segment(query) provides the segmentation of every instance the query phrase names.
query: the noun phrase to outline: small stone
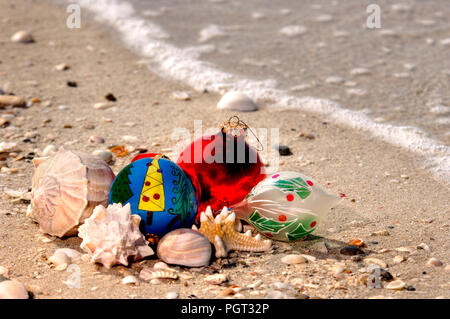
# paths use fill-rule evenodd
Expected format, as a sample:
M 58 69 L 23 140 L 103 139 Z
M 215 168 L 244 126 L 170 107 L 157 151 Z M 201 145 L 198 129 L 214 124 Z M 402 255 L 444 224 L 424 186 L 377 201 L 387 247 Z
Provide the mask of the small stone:
M 66 82 L 67 86 L 75 88 L 79 86 L 78 85 L 76 81 L 68 81 Z
M 444 264 L 441 261 L 434 257 L 433 257 L 428 260 L 427 265 L 438 267 L 442 266 Z
M 415 249 L 412 247 L 398 247 L 400 248 L 396 248 L 395 250 L 401 252 L 406 252 L 411 254 L 415 252 Z
M 102 150 L 96 150 L 91 154 L 93 155 L 100 158 L 106 162 L 106 163 L 110 163 L 113 159 L 113 154 L 111 152 Z
M 127 135 L 126 136 L 122 136 L 121 139 L 126 142 L 129 143 L 137 143 L 139 140 L 140 139 L 135 136 L 131 136 Z
M 341 254 L 351 256 L 358 255 L 362 255 L 366 253 L 361 249 L 359 247 L 351 246 L 347 246 L 343 248 L 340 251 Z
M 95 103 L 93 106 L 94 109 L 97 109 L 102 110 L 107 109 L 113 106 L 112 104 L 104 102 L 99 102 L 101 103 Z
M 328 254 L 328 249 L 325 243 L 324 242 L 320 242 L 316 244 L 311 248 L 313 249 L 317 252 L 321 253 L 322 254 Z
M 280 291 L 276 290 L 272 291 L 270 291 L 266 294 L 265 299 L 284 299 L 286 296 L 286 294 Z
M 287 264 L 302 264 L 307 262 L 307 259 L 304 257 L 300 255 L 294 254 L 290 254 L 285 256 L 280 260 L 284 263 Z
M 63 63 L 64 64 L 60 64 L 55 66 L 55 70 L 60 71 L 64 71 L 70 69 L 70 68 L 67 64 Z
M 139 280 L 136 276 L 130 275 L 125 277 L 122 280 L 122 284 L 129 285 L 139 285 Z
M 112 102 L 116 102 L 117 100 L 117 98 L 111 93 L 109 93 L 105 95 L 105 99 Z
M 210 275 L 206 277 L 204 279 L 207 283 L 215 285 L 219 285 L 227 281 L 228 281 L 228 277 L 224 274 L 213 274 L 215 275 Z
M 402 256 L 398 256 L 400 255 L 396 256 L 393 259 L 393 263 L 395 264 L 399 264 L 407 260 L 406 259 L 406 258 Z
M 428 251 L 426 252 L 431 252 L 431 248 L 426 244 L 424 243 L 422 243 L 418 245 L 417 248 L 418 249 L 422 249 Z
M 371 264 L 373 264 L 378 265 L 378 266 L 383 268 L 387 268 L 388 266 L 385 262 L 380 259 L 371 257 L 370 257 L 363 259 L 363 262 L 370 265 Z
M 351 69 L 350 74 L 353 75 L 358 76 L 363 75 L 367 75 L 371 74 L 371 71 L 366 68 L 356 68 L 352 70 Z
M 406 285 L 402 280 L 398 279 L 389 283 L 385 288 L 391 290 L 402 290 L 406 288 Z
M 17 281 L 13 280 L 5 280 L 7 281 L 0 282 L 0 299 L 28 299 L 29 295 L 27 290 L 25 286 L 21 283 Z
M 391 234 L 386 230 L 379 230 L 381 231 L 377 231 L 370 234 L 370 236 L 388 236 Z
M 293 154 L 288 146 L 282 145 L 278 145 L 278 144 L 273 146 L 274 150 L 277 150 L 281 156 L 286 156 L 291 155 Z
M 18 31 L 11 37 L 11 41 L 17 43 L 33 43 L 34 41 L 34 39 L 30 32 L 26 31 Z
M 169 291 L 168 293 L 167 291 L 166 298 L 167 299 L 177 299 L 179 295 L 178 294 L 177 292 L 173 291 Z
M 92 143 L 103 144 L 105 142 L 104 138 L 103 138 L 99 136 L 93 135 L 89 137 L 89 141 Z
M 186 101 L 191 99 L 191 98 L 188 92 L 182 91 L 174 91 L 172 94 L 173 98 L 177 100 Z
M 24 99 L 20 97 L 11 95 L 0 95 L 0 108 L 2 108 L 6 106 L 20 107 L 25 106 L 26 103 Z

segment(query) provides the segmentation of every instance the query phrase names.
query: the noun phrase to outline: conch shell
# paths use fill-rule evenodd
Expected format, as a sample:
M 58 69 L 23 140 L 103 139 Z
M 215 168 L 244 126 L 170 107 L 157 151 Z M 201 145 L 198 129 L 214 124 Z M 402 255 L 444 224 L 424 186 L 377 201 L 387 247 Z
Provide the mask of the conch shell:
M 79 228 L 78 236 L 83 239 L 80 247 L 88 253 L 91 262 L 103 264 L 106 268 L 110 268 L 114 265 L 121 264 L 128 266 L 130 256 L 133 261 L 139 260 L 154 254 L 153 250 L 149 247 L 144 235 L 139 231 L 139 226 L 141 219 L 139 215 L 131 214 L 130 203 L 123 206 L 119 203 L 110 205 L 106 208 L 100 205 L 95 208 L 93 214 Z
M 51 235 L 61 237 L 75 235 L 80 224 L 91 215 L 94 208 L 98 205 L 107 205 L 110 188 L 115 176 L 111 169 L 104 161 L 88 154 L 66 150 L 62 146 L 53 157 L 34 159 L 35 171 L 32 181 L 31 204 L 27 215 L 38 222 L 42 231 Z

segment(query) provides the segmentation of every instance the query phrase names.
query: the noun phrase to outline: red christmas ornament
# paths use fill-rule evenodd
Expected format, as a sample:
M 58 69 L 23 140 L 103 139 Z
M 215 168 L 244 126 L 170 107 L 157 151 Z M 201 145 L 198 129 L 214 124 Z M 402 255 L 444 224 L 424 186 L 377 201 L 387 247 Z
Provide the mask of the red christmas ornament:
M 206 206 L 211 206 L 213 211 L 220 211 L 224 205 L 228 207 L 241 201 L 245 198 L 253 187 L 259 182 L 265 178 L 263 171 L 263 164 L 256 150 L 246 143 L 244 134 L 237 136 L 227 133 L 224 129 L 215 135 L 205 136 L 196 140 L 187 147 L 179 156 L 177 163 L 191 179 L 192 182 L 198 193 L 198 217 L 201 212 L 206 210 Z

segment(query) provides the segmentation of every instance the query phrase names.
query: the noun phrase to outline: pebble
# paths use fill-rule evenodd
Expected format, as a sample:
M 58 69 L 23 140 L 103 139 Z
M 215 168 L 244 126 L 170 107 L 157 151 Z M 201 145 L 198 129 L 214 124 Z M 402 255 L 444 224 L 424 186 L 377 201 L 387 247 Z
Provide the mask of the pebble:
M 363 75 L 367 75 L 371 74 L 371 71 L 369 69 L 363 68 L 356 68 L 350 71 L 351 76 L 352 75 L 357 75 L 355 76 Z
M 433 257 L 428 260 L 427 265 L 439 267 L 443 265 L 443 263 L 438 259 L 434 257 Z
M 327 78 L 326 78 L 325 82 L 331 84 L 341 84 L 345 82 L 345 81 L 346 80 L 341 77 L 335 76 L 331 76 Z
M 17 43 L 30 43 L 34 42 L 34 39 L 31 33 L 27 31 L 22 31 L 24 30 L 16 32 L 11 38 L 11 41 Z
M 288 146 L 283 145 L 279 145 L 277 144 L 273 146 L 274 150 L 277 150 L 281 156 L 286 156 L 291 155 L 293 154 Z
M 300 255 L 294 254 L 290 254 L 285 256 L 280 260 L 284 263 L 287 264 L 302 264 L 307 262 L 307 259 L 304 257 Z
M 45 156 L 50 156 L 56 153 L 57 151 L 57 150 L 56 146 L 52 145 L 47 145 L 49 146 L 46 146 L 42 152 L 42 155 Z
M 257 104 L 248 96 L 242 92 L 234 91 L 230 91 L 223 95 L 217 104 L 217 108 L 219 109 L 236 110 L 234 111 L 247 112 L 256 111 L 258 108 Z
M 210 275 L 206 277 L 204 279 L 207 283 L 215 285 L 219 285 L 227 281 L 228 281 L 228 277 L 224 274 L 213 274 L 215 275 Z
M 398 247 L 400 248 L 396 248 L 395 250 L 401 252 L 406 252 L 411 254 L 415 252 L 414 248 L 412 247 Z
M 400 255 L 396 256 L 393 259 L 393 263 L 395 264 L 399 264 L 407 260 L 406 259 L 406 258 L 402 256 L 398 256 Z
M 367 90 L 355 88 L 353 89 L 347 89 L 346 92 L 348 95 L 355 96 L 363 96 L 367 94 Z
M 102 110 L 107 109 L 113 106 L 112 104 L 104 102 L 99 102 L 101 103 L 95 103 L 93 106 L 94 109 L 97 109 Z
M 431 252 L 431 248 L 426 244 L 424 243 L 422 243 L 418 245 L 417 248 L 417 249 L 421 249 L 425 250 L 429 252 Z
M 60 71 L 64 71 L 70 69 L 70 68 L 67 64 L 63 63 L 64 64 L 60 64 L 55 66 L 55 70 Z
M 91 154 L 93 155 L 100 158 L 106 162 L 106 163 L 110 163 L 113 159 L 113 155 L 110 151 L 100 150 L 96 150 Z
M 254 289 L 262 285 L 263 283 L 263 281 L 261 280 L 259 280 L 247 286 L 247 288 L 252 289 Z
M 186 101 L 191 99 L 191 98 L 188 92 L 182 91 L 174 91 L 172 94 L 173 98 L 177 100 Z
M 29 295 L 27 290 L 25 286 L 21 283 L 17 281 L 13 280 L 5 280 L 7 281 L 0 282 L 0 299 L 28 299 Z
M 324 242 L 320 242 L 316 244 L 312 247 L 316 252 L 318 252 L 324 254 L 328 254 L 328 249 L 325 243 Z
M 139 280 L 136 276 L 132 275 L 131 275 L 124 277 L 122 280 L 122 284 L 129 285 L 139 285 Z
M 126 136 L 122 136 L 121 139 L 126 142 L 129 143 L 137 143 L 139 140 L 139 138 L 135 136 L 131 136 L 127 135 Z
M 387 268 L 388 267 L 387 262 L 386 264 L 383 260 L 376 258 L 370 257 L 363 259 L 363 262 L 370 265 L 370 264 L 374 264 L 379 266 L 383 268 Z
M 0 108 L 2 108 L 6 106 L 10 106 L 17 107 L 25 106 L 26 102 L 25 101 L 22 97 L 10 95 L 0 95 Z
M 290 25 L 292 26 L 287 26 L 282 28 L 279 32 L 283 35 L 289 37 L 293 37 L 301 35 L 305 33 L 306 33 L 307 29 L 306 27 L 299 25 Z
M 366 253 L 361 249 L 357 247 L 353 246 L 347 246 L 343 248 L 340 251 L 341 254 L 346 255 L 352 256 L 357 255 L 362 255 Z
M 99 136 L 93 135 L 89 137 L 89 141 L 92 143 L 103 144 L 105 142 L 104 138 L 103 138 Z
M 293 287 L 286 283 L 282 282 L 273 282 L 270 286 L 273 288 L 280 290 L 289 290 L 293 289 Z
M 398 279 L 389 283 L 385 288 L 391 290 L 402 290 L 406 288 L 406 283 L 399 279 Z
M 179 295 L 177 292 L 173 291 L 169 291 L 168 293 L 167 291 L 166 298 L 167 299 L 177 299 Z
M 391 234 L 386 230 L 379 230 L 381 231 L 377 231 L 370 234 L 370 236 L 388 236 Z
M 280 291 L 276 290 L 272 291 L 270 291 L 266 294 L 265 299 L 285 299 L 286 295 L 286 294 Z

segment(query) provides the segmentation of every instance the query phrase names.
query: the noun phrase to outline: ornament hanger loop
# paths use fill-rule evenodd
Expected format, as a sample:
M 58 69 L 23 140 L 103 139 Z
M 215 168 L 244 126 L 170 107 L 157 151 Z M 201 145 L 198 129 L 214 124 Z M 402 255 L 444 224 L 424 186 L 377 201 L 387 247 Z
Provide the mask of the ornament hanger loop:
M 222 124 L 221 129 L 222 133 L 227 133 L 228 128 L 229 129 L 230 133 L 235 136 L 242 135 L 246 135 L 248 129 L 258 142 L 259 146 L 257 150 L 257 151 L 261 151 L 265 150 L 261 142 L 256 135 L 252 130 L 244 121 L 240 120 L 238 116 L 236 115 L 235 115 L 231 117 L 227 121 Z

